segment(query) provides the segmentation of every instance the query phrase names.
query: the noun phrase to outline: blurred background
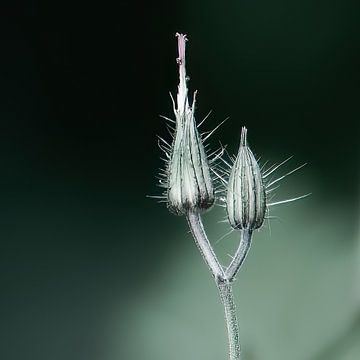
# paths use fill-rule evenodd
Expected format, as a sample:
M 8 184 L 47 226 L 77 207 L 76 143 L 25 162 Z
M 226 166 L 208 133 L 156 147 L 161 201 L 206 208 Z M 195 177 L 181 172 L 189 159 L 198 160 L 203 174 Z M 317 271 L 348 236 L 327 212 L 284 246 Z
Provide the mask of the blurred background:
M 163 205 L 145 196 L 159 194 L 155 176 L 161 164 L 156 134 L 169 138 L 160 115 L 173 116 L 169 92 L 176 93 L 177 76 L 175 31 L 188 33 L 187 63 L 191 90 L 198 90 L 197 120 L 214 110 L 201 129 L 210 130 L 229 115 L 230 119 L 210 138 L 213 150 L 221 142 L 228 145 L 229 153 L 236 153 L 241 126 L 248 126 L 249 144 L 263 162 L 275 163 L 294 155 L 279 175 L 305 162 L 309 165 L 284 181 L 275 198 L 280 200 L 312 192 L 308 199 L 275 208 L 271 214 L 277 217 L 255 234 L 252 248 L 235 286 L 244 360 L 352 360 L 360 358 L 360 266 L 359 185 L 360 5 L 356 0 L 305 1 L 203 1 L 161 2 L 17 1 L 3 1 L 1 10 L 0 141 L 1 192 L 0 201 L 0 358 L 6 360 L 141 360 L 226 359 L 227 349 L 223 310 L 214 284 L 188 232 L 184 218 L 171 215 Z M 219 222 L 226 215 L 219 207 L 204 216 L 209 236 L 224 264 L 239 239 L 235 232 L 218 241 L 230 229 Z

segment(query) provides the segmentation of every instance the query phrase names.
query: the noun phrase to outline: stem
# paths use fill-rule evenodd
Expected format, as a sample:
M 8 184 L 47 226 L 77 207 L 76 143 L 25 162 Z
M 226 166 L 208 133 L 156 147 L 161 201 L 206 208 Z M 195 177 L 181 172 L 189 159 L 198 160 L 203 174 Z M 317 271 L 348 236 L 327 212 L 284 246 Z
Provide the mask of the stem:
M 209 242 L 202 224 L 201 218 L 199 213 L 194 211 L 188 211 L 187 217 L 188 223 L 196 244 L 201 254 L 204 259 L 217 283 L 220 281 L 224 281 L 225 277 L 225 274 Z
M 219 290 L 220 296 L 225 312 L 225 319 L 228 333 L 229 355 L 229 360 L 240 360 L 240 350 L 239 329 L 236 314 L 236 308 L 232 292 L 232 283 L 246 256 L 250 247 L 252 231 L 248 230 L 242 230 L 240 243 L 233 259 L 224 273 L 224 271 L 215 254 L 204 230 L 200 214 L 196 211 L 189 211 L 187 215 L 187 220 L 196 244 L 201 254 L 209 268 L 215 280 Z
M 239 330 L 238 323 L 236 315 L 236 308 L 232 292 L 232 284 L 227 281 L 222 283 L 218 283 L 218 287 L 220 294 L 221 300 L 224 306 L 225 314 L 225 318 L 227 329 L 228 334 L 229 354 L 229 360 L 240 360 L 240 351 Z
M 226 270 L 225 275 L 226 273 L 226 278 L 229 282 L 233 281 L 241 266 L 246 257 L 247 254 L 250 248 L 251 244 L 252 231 L 250 230 L 241 230 L 241 239 L 237 250 L 234 257 Z

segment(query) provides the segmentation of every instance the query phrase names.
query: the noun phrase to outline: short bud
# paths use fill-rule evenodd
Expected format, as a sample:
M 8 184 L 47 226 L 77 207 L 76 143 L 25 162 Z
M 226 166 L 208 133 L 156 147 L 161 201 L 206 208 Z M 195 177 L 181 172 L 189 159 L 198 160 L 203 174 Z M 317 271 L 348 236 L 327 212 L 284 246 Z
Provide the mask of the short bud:
M 252 152 L 247 144 L 247 130 L 243 126 L 241 134 L 241 138 L 239 150 L 235 161 L 231 170 L 227 188 L 227 192 L 226 205 L 228 217 L 231 226 L 236 229 L 249 230 L 253 230 L 259 228 L 263 223 L 266 211 L 266 194 L 261 172 L 258 164 Z

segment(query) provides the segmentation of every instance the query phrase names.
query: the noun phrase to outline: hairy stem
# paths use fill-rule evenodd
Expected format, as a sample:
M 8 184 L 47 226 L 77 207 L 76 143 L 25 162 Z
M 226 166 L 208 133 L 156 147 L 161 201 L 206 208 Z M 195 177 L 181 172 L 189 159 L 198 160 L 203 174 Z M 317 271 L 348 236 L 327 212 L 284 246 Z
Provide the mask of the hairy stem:
M 221 300 L 224 306 L 225 314 L 225 318 L 227 329 L 228 334 L 229 354 L 229 360 L 240 360 L 240 349 L 239 332 L 239 328 L 236 313 L 236 308 L 232 292 L 232 283 L 226 281 L 218 284 Z
M 201 254 L 209 268 L 216 282 L 225 280 L 225 274 L 209 242 L 202 224 L 201 218 L 199 213 L 194 211 L 188 211 L 187 217 L 188 223 L 196 244 Z
M 246 257 L 247 254 L 250 248 L 251 244 L 252 231 L 250 230 L 241 230 L 241 239 L 237 250 L 231 262 L 225 272 L 226 278 L 229 282 L 233 281 L 241 266 Z
M 232 282 L 242 263 L 245 258 L 250 246 L 251 232 L 243 232 L 239 246 L 234 258 L 225 273 L 214 252 L 205 232 L 199 212 L 188 211 L 187 220 L 196 244 L 199 249 L 215 280 L 219 291 L 221 300 L 224 307 L 226 326 L 227 326 L 229 350 L 229 360 L 240 360 L 240 350 L 239 329 L 236 314 L 236 308 L 232 292 Z

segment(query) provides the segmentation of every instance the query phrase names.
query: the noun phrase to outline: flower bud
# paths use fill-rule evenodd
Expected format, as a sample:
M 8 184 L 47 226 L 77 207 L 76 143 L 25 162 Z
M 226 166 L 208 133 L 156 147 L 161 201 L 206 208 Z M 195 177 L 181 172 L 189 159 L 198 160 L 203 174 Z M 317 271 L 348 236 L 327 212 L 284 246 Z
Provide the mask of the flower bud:
M 242 129 L 240 145 L 238 153 L 230 173 L 227 189 L 226 207 L 229 221 L 231 226 L 236 229 L 249 230 L 253 230 L 259 228 L 262 224 L 264 220 L 266 209 L 266 195 L 261 172 L 258 164 L 251 150 L 247 145 L 247 130 L 244 126 Z
M 214 190 L 210 173 L 210 169 L 203 144 L 195 122 L 194 113 L 196 96 L 196 92 L 194 93 L 192 106 L 189 105 L 186 73 L 185 64 L 185 48 L 186 36 L 182 34 L 177 34 L 178 40 L 179 56 L 177 60 L 179 67 L 179 75 L 180 79 L 178 88 L 177 101 L 177 106 L 174 105 L 174 111 L 176 119 L 176 127 L 167 167 L 167 200 L 169 209 L 177 214 L 184 214 L 190 210 L 202 210 L 207 209 L 213 205 L 214 201 Z

